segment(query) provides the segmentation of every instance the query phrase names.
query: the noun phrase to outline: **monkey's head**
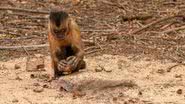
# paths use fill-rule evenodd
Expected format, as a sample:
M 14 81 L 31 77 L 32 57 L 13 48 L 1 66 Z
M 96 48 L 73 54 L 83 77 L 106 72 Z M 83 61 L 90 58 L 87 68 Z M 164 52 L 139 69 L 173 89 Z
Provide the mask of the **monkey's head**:
M 69 29 L 69 21 L 70 23 L 69 19 L 69 15 L 65 12 L 61 10 L 54 10 L 50 12 L 49 19 L 49 24 L 50 30 L 54 36 L 58 39 L 65 39 L 65 37 L 68 33 Z

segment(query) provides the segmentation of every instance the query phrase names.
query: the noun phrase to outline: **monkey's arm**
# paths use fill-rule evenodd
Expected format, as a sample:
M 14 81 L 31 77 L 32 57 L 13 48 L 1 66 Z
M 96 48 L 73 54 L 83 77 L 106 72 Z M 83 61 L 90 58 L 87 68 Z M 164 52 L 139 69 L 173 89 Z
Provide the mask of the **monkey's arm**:
M 55 53 L 56 53 L 56 51 L 55 47 L 56 49 L 55 45 L 54 41 L 55 42 L 51 33 L 49 33 L 48 35 L 49 47 L 50 45 L 49 49 L 50 47 L 51 61 L 51 67 L 49 75 L 49 79 L 51 80 L 56 77 L 57 65 L 58 60 Z
M 72 48 L 75 53 L 75 55 L 68 58 L 69 61 L 68 61 L 71 65 L 73 69 L 73 70 L 77 70 L 76 69 L 80 61 L 82 61 L 84 57 L 84 47 L 83 43 L 81 39 L 80 32 L 78 25 L 73 21 L 71 21 L 71 26 L 72 24 L 71 28 L 72 26 L 71 34 L 72 38 L 71 36 L 71 42 Z
M 49 79 L 52 79 L 56 77 L 61 73 L 58 69 L 58 65 L 59 61 L 65 56 L 62 54 L 60 47 L 59 49 L 59 43 L 56 41 L 51 33 L 49 33 L 48 37 L 50 49 L 51 59 L 51 67 L 52 67 L 50 71 L 49 77 L 51 78 Z

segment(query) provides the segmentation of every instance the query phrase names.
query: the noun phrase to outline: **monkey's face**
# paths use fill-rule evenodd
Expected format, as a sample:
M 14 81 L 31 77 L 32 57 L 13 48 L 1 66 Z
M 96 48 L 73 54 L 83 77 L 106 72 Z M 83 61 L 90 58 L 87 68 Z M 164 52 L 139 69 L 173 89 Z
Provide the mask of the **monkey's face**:
M 64 28 L 55 28 L 54 30 L 53 28 L 53 33 L 57 39 L 65 39 L 66 35 L 66 30 L 68 29 Z
M 67 31 L 69 30 L 68 26 L 69 18 L 68 14 L 66 12 L 62 11 L 58 10 L 60 11 L 54 11 L 50 12 L 49 21 L 50 26 L 50 30 L 52 33 L 56 38 L 61 40 L 66 38 L 67 34 L 68 34 Z
M 56 38 L 61 40 L 66 38 L 67 34 L 68 27 L 67 27 L 66 23 L 61 23 L 61 25 L 60 26 L 56 26 L 56 24 L 54 24 L 51 26 L 51 30 L 54 35 Z

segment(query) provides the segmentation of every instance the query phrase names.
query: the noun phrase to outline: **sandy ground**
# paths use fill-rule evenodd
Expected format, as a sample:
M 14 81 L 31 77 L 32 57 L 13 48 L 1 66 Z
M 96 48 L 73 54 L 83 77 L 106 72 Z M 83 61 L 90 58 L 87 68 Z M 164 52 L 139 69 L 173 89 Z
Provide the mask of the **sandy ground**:
M 87 63 L 87 68 L 79 72 L 68 75 L 61 77 L 64 80 L 72 83 L 78 87 L 86 95 L 79 97 L 74 97 L 72 93 L 64 91 L 61 91 L 51 83 L 46 81 L 46 79 L 44 76 L 49 69 L 48 64 L 50 60 L 47 56 L 45 59 L 45 67 L 46 71 L 42 71 L 34 70 L 30 71 L 26 70 L 26 58 L 20 58 L 13 60 L 5 62 L 0 62 L 0 104 L 60 104 L 185 104 L 185 92 L 184 94 L 185 86 L 185 74 L 184 65 L 179 65 L 169 70 L 170 67 L 177 64 L 167 61 L 161 61 L 151 60 L 147 58 L 143 58 L 136 61 L 133 60 L 133 57 L 116 56 L 108 55 L 101 55 L 103 56 L 89 57 L 85 59 Z

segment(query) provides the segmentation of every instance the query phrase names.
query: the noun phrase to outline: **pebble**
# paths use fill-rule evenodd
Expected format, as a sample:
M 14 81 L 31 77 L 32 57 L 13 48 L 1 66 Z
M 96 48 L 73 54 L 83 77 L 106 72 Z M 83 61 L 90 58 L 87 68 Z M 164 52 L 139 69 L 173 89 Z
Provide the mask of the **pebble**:
M 104 71 L 107 72 L 112 72 L 112 69 L 110 68 L 104 68 Z
M 97 72 L 100 72 L 104 69 L 102 67 L 98 66 L 95 68 L 96 73 Z
M 166 73 L 165 72 L 165 70 L 163 69 L 159 69 L 158 68 L 157 73 L 162 74 Z
M 16 64 L 15 64 L 14 68 L 16 69 L 20 69 L 21 68 L 20 65 Z
M 37 88 L 36 86 L 33 90 L 33 92 L 40 93 L 44 91 L 43 87 L 39 86 Z
M 12 102 L 15 103 L 19 102 L 18 99 L 13 99 Z
M 176 93 L 178 94 L 182 94 L 182 89 L 178 89 Z

